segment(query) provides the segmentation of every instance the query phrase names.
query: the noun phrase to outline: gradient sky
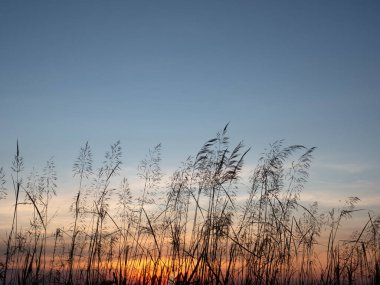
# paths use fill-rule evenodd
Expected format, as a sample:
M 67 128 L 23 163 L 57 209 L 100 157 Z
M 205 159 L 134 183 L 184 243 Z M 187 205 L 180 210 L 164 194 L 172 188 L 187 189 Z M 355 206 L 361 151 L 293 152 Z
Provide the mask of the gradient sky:
M 46 160 L 54 155 L 59 177 L 58 185 L 64 190 L 75 158 L 81 145 L 88 140 L 94 151 L 96 161 L 101 161 L 104 152 L 110 144 L 120 139 L 123 146 L 123 161 L 126 168 L 134 169 L 150 147 L 162 142 L 162 167 L 167 174 L 189 155 L 193 155 L 205 141 L 230 122 L 230 134 L 234 142 L 242 140 L 252 149 L 246 160 L 247 165 L 254 165 L 259 155 L 268 144 L 283 138 L 287 144 L 301 144 L 318 147 L 305 197 L 332 202 L 338 197 L 357 196 L 367 199 L 365 203 L 379 206 L 380 162 L 379 142 L 380 136 L 380 1 L 171 1 L 0 1 L 0 166 L 4 166 L 8 174 L 18 138 L 27 169 L 43 167 Z

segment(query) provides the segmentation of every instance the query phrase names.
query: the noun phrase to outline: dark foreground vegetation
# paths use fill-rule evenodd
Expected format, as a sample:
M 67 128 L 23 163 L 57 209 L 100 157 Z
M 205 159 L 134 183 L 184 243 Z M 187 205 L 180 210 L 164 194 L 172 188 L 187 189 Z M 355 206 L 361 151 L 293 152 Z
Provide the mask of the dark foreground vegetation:
M 70 206 L 71 220 L 63 225 L 56 225 L 54 211 L 51 206 L 56 198 L 56 175 L 54 163 L 51 159 L 41 172 L 24 173 L 22 156 L 18 145 L 7 184 L 4 170 L 0 169 L 0 187 L 1 207 L 12 204 L 13 216 L 8 229 L 2 233 L 2 255 L 0 259 L 0 279 L 3 284 L 374 284 L 380 284 L 380 246 L 379 231 L 380 219 L 370 212 L 361 227 L 350 236 L 343 239 L 339 238 L 342 221 L 359 211 L 354 207 L 359 198 L 349 197 L 345 206 L 322 213 L 317 204 L 305 205 L 300 201 L 300 194 L 306 182 L 314 148 L 307 148 L 300 145 L 284 146 L 281 141 L 275 143 L 263 154 L 256 167 L 250 171 L 249 185 L 241 183 L 244 158 L 248 151 L 241 143 L 231 147 L 226 128 L 205 143 L 194 157 L 190 157 L 165 181 L 160 168 L 160 144 L 153 148 L 139 165 L 138 170 L 141 186 L 132 193 L 126 178 L 121 178 L 121 147 L 119 141 L 112 145 L 100 167 L 94 170 L 90 145 L 86 143 L 81 149 L 73 165 L 73 173 L 78 187 Z M 24 211 L 29 210 L 28 221 L 20 221 L 20 208 Z M 13 191 L 5 189 L 8 184 L 13 185 Z

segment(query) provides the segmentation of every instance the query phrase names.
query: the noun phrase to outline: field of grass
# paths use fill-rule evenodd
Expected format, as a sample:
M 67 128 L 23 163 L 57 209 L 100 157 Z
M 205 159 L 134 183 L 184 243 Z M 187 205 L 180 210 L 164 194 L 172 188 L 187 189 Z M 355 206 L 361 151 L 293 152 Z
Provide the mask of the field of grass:
M 4 168 L 0 168 L 0 206 L 12 205 L 13 210 L 11 224 L 1 235 L 4 250 L 0 257 L 0 279 L 3 284 L 245 284 L 380 284 L 380 217 L 368 211 L 366 222 L 351 235 L 341 240 L 342 222 L 356 214 L 358 197 L 348 197 L 344 207 L 323 212 L 316 203 L 306 207 L 300 200 L 300 194 L 307 180 L 314 149 L 300 145 L 284 146 L 282 141 L 275 142 L 262 156 L 255 169 L 251 170 L 248 193 L 241 198 L 240 181 L 247 149 L 241 143 L 231 146 L 226 127 L 205 143 L 196 155 L 189 157 L 164 183 L 160 166 L 160 144 L 151 149 L 138 166 L 141 188 L 138 196 L 132 196 L 127 178 L 120 177 L 122 151 L 119 141 L 112 145 L 99 168 L 94 170 L 91 148 L 88 143 L 82 146 L 73 165 L 73 176 L 77 184 L 77 190 L 70 206 L 71 220 L 66 224 L 52 228 L 55 217 L 51 204 L 54 198 L 58 200 L 54 160 L 49 160 L 41 172 L 24 173 L 22 155 L 18 144 L 11 171 L 6 176 Z M 18 213 L 21 205 L 29 209 L 29 221 L 20 221 Z M 8 184 L 14 189 L 5 189 Z

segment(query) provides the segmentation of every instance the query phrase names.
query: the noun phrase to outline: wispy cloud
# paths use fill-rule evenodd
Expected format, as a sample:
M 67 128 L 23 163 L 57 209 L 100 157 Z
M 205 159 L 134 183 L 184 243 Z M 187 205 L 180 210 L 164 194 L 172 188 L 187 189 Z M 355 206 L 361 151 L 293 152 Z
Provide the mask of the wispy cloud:
M 364 180 L 356 180 L 345 183 L 340 183 L 328 181 L 320 181 L 311 183 L 306 186 L 301 196 L 301 200 L 304 202 L 309 203 L 316 201 L 327 207 L 338 207 L 344 202 L 346 198 L 355 196 L 360 198 L 359 206 L 369 209 L 375 209 L 379 210 L 380 206 L 380 195 L 378 194 L 380 191 L 380 181 Z
M 364 172 L 372 168 L 368 165 L 357 163 L 341 163 L 339 164 L 321 164 L 315 165 L 319 168 L 335 171 L 343 173 L 352 174 L 359 174 Z

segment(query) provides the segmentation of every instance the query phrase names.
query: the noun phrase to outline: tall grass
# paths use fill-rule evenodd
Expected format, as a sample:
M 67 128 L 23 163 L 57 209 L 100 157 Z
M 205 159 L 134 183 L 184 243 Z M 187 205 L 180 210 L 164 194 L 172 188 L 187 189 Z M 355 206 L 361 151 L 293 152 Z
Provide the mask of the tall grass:
M 380 284 L 380 242 L 379 235 L 380 217 L 371 212 L 363 226 L 349 236 L 342 236 L 344 220 L 364 211 L 356 207 L 360 198 L 350 197 L 342 208 L 321 213 L 316 202 L 306 207 L 299 198 L 307 179 L 315 148 L 307 148 L 301 145 L 285 146 L 283 141 L 274 142 L 262 155 L 255 169 L 251 170 L 248 186 L 242 176 L 245 158 L 249 150 L 241 142 L 231 146 L 227 126 L 201 147 L 198 153 L 187 158 L 173 174 L 165 178 L 161 170 L 161 144 L 152 148 L 138 166 L 139 186 L 132 190 L 126 177 L 120 178 L 122 150 L 120 142 L 113 143 L 99 167 L 95 170 L 90 146 L 88 142 L 82 146 L 73 166 L 73 176 L 78 186 L 71 206 L 72 220 L 55 228 L 51 226 L 56 216 L 50 205 L 58 189 L 54 161 L 50 158 L 40 174 L 35 169 L 24 179 L 23 161 L 18 143 L 11 171 L 14 196 L 6 191 L 5 170 L 0 167 L 0 196 L 2 205 L 13 198 L 13 212 L 10 227 L 4 242 L 5 251 L 0 264 L 0 278 L 4 284 L 212 284 Z M 20 207 L 30 213 L 27 226 L 18 220 Z

